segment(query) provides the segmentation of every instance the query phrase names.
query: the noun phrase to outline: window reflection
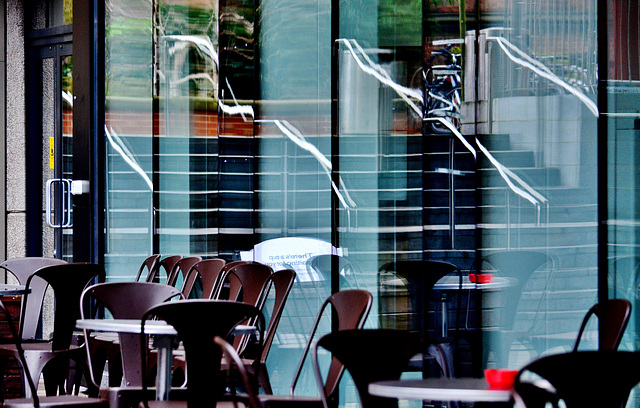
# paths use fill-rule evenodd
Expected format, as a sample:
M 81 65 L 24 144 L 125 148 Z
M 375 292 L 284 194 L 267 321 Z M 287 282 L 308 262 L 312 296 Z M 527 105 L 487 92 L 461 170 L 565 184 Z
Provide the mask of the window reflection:
M 285 393 L 317 309 L 333 287 L 369 289 L 376 302 L 366 326 L 407 328 L 454 339 L 455 375 L 478 375 L 484 367 L 517 367 L 541 354 L 570 349 L 583 315 L 597 298 L 597 119 L 596 0 L 527 2 L 499 1 L 467 2 L 464 11 L 453 1 L 339 2 L 339 10 L 331 10 L 332 2 L 268 0 L 258 2 L 200 1 L 118 2 L 108 1 L 106 132 L 108 180 L 107 254 L 110 279 L 124 278 L 138 269 L 125 269 L 151 252 L 235 259 L 265 243 L 286 239 L 311 240 L 316 243 L 298 255 L 303 278 L 294 286 L 268 363 L 275 392 Z M 430 281 L 438 261 L 453 265 L 441 283 Z M 633 277 L 612 276 L 617 293 L 626 293 Z M 298 389 L 312 394 L 316 386 L 309 369 Z M 630 142 L 620 143 L 618 153 L 632 161 Z M 633 257 L 633 250 L 624 250 L 611 258 Z M 325 255 L 339 268 L 328 273 Z M 344 399 L 355 400 L 354 389 L 347 387 Z M 338 33 L 331 33 L 332 18 L 338 18 Z M 630 187 L 625 185 L 617 193 L 626 198 Z M 632 211 L 623 204 L 618 204 L 619 211 Z

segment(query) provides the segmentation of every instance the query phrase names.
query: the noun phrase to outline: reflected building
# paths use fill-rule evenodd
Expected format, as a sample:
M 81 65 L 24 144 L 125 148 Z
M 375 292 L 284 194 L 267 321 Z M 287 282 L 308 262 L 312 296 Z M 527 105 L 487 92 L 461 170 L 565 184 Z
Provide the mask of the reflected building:
M 466 1 L 433 0 L 397 1 L 260 0 L 256 2 L 216 0 L 42 0 L 35 2 L 4 1 L 5 50 L 3 54 L 5 167 L 5 257 L 46 256 L 104 263 L 109 281 L 133 280 L 142 260 L 151 253 L 220 257 L 230 261 L 246 257 L 296 269 L 300 278 L 294 286 L 268 363 L 275 392 L 285 392 L 317 310 L 328 294 L 347 287 L 366 289 L 374 295 L 374 305 L 366 326 L 411 329 L 451 339 L 455 375 L 479 375 L 484 367 L 518 367 L 541 354 L 569 350 L 585 313 L 599 298 L 622 297 L 635 301 L 638 291 L 636 143 L 640 117 L 636 94 L 640 70 L 638 54 L 638 3 L 624 0 Z M 446 282 L 433 282 L 435 260 L 454 265 Z M 637 325 L 634 316 L 621 347 L 635 350 Z M 299 385 L 301 392 L 314 393 L 315 383 L 310 369 Z M 597 346 L 597 326 L 593 324 L 584 347 Z M 354 388 L 346 386 L 344 401 L 355 400 Z M 323 330 L 331 328 L 328 315 Z

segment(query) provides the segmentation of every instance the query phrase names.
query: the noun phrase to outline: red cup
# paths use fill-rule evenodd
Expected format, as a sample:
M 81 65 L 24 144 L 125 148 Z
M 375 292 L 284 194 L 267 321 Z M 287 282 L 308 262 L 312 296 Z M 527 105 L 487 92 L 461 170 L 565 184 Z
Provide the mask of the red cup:
M 490 283 L 492 280 L 493 275 L 491 274 L 477 274 L 476 277 L 476 282 L 482 284 Z
M 484 369 L 485 378 L 491 389 L 508 390 L 513 388 L 515 378 L 519 372 L 517 370 L 501 369 Z
M 475 274 L 469 274 L 468 277 L 469 281 L 473 283 L 477 282 L 476 281 L 477 275 Z

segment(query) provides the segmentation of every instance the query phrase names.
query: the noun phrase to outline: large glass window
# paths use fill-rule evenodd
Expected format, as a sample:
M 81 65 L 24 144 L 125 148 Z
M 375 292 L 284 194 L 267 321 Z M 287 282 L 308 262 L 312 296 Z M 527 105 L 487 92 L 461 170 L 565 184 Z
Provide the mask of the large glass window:
M 517 367 L 539 354 L 570 349 L 585 311 L 597 301 L 597 34 L 596 1 L 587 0 L 570 3 L 551 0 L 534 2 L 485 3 L 478 29 L 466 36 L 477 42 L 475 96 L 475 133 L 478 152 L 479 220 L 478 265 L 492 273 L 516 279 L 515 285 L 501 291 L 486 293 L 483 305 L 485 333 L 483 346 L 486 364 Z M 470 55 L 470 46 L 464 55 Z
M 142 259 L 152 253 L 259 260 L 277 269 L 292 268 L 298 275 L 267 364 L 275 393 L 286 393 L 320 303 L 335 289 L 358 288 L 371 292 L 375 301 L 366 326 L 416 330 L 447 339 L 455 375 L 480 375 L 485 367 L 518 367 L 539 355 L 570 349 L 584 313 L 598 298 L 597 242 L 598 198 L 597 14 L 595 0 L 494 1 L 462 2 L 443 0 L 318 1 L 288 0 L 234 1 L 132 1 L 108 0 L 106 10 L 106 105 L 105 134 L 107 173 L 106 260 L 109 279 L 132 279 Z M 610 149 L 610 179 L 616 199 L 610 206 L 616 220 L 611 258 L 635 271 L 633 182 L 634 76 L 617 75 L 610 108 L 628 115 L 610 122 L 618 135 Z M 618 271 L 610 276 L 614 296 L 633 296 L 629 277 Z M 311 369 L 305 368 L 297 389 L 301 394 L 317 392 Z M 416 375 L 439 371 L 427 357 Z M 597 337 L 592 325 L 583 347 L 595 347 Z M 352 387 L 343 392 L 345 402 L 357 399 Z M 330 316 L 325 316 L 320 333 L 330 330 Z

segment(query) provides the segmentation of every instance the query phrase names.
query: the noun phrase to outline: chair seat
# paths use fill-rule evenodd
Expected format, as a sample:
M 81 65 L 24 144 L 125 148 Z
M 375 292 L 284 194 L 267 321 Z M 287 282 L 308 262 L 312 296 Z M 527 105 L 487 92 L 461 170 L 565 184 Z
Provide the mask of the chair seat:
M 76 406 L 81 406 L 86 407 L 86 406 L 103 408 L 104 407 L 108 407 L 108 401 L 104 399 L 83 397 L 74 395 L 57 395 L 59 396 L 39 397 L 39 406 L 43 408 L 49 407 Z M 29 398 L 21 398 L 17 399 L 6 399 L 2 405 L 3 408 L 19 408 L 34 407 L 34 400 Z

